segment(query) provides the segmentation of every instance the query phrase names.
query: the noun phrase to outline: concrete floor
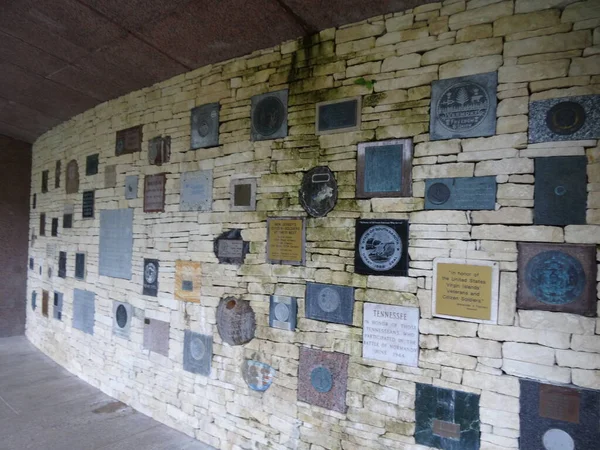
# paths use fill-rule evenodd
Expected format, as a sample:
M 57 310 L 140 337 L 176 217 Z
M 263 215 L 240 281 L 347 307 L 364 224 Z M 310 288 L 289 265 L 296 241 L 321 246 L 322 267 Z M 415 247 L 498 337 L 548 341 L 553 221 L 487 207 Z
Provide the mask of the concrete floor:
M 188 450 L 213 450 L 213 448 L 157 422 L 108 396 L 68 372 L 40 352 L 23 337 L 0 338 L 0 450 Z

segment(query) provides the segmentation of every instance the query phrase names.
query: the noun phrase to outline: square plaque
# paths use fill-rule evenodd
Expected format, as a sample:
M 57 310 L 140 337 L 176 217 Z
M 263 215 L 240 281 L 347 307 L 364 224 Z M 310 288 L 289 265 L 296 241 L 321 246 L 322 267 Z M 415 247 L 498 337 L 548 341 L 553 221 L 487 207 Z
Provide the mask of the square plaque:
M 61 251 L 60 253 L 59 251 L 58 272 L 58 276 L 61 278 L 66 278 L 67 264 L 67 253 Z
M 347 411 L 346 400 L 349 355 L 345 354 L 301 347 L 300 352 L 298 382 L 298 400 L 313 405 L 336 411 L 343 414 Z
M 158 320 L 146 318 L 144 321 L 144 325 L 143 348 L 168 357 L 169 351 L 169 343 L 170 323 Z
M 95 293 L 86 290 L 74 289 L 73 306 L 73 315 L 72 324 L 73 328 L 79 329 L 85 333 L 93 335 L 95 316 Z
M 39 235 L 41 236 L 45 236 L 46 217 L 46 215 L 45 213 L 41 213 L 40 216 L 40 226 Z
M 363 358 L 390 362 L 403 365 L 417 367 L 419 355 L 419 308 L 369 303 L 365 303 L 363 318 Z
M 230 211 L 256 211 L 256 178 L 246 178 L 244 179 L 232 179 L 230 185 Z
M 82 195 L 82 218 L 94 218 L 95 195 L 95 191 L 84 191 Z
M 122 302 L 114 301 L 113 304 L 113 334 L 122 338 L 129 339 L 131 327 L 131 323 L 133 315 L 133 308 L 130 304 Z
M 51 235 L 52 237 L 56 237 L 58 236 L 59 220 L 58 218 L 52 218 L 51 223 Z
M 117 179 L 117 172 L 116 170 L 117 166 L 115 165 L 107 165 L 109 166 L 105 166 L 105 174 L 104 172 L 105 178 L 104 177 L 105 183 L 105 188 L 112 188 L 116 187 Z
M 159 136 L 149 140 L 148 145 L 148 160 L 150 165 L 155 165 L 159 166 L 170 161 L 171 151 L 171 137 L 169 136 L 163 137 Z
M 160 174 L 145 176 L 144 204 L 143 208 L 144 212 L 164 212 L 165 198 L 166 176 L 165 172 Z
M 156 297 L 158 290 L 158 284 L 159 262 L 157 259 L 144 259 L 143 286 L 143 295 L 153 296 Z
M 128 154 L 141 151 L 142 135 L 142 125 L 118 131 L 116 134 L 115 155 L 118 156 L 125 154 Z
M 42 315 L 46 317 L 48 317 L 49 299 L 49 292 L 43 289 L 42 294 Z
M 542 384 L 534 381 L 520 379 L 520 431 L 519 448 L 523 450 L 554 449 L 580 449 L 584 450 L 597 448 L 600 441 L 600 391 Z
M 255 141 L 267 140 L 287 137 L 288 131 L 288 89 L 254 96 L 251 99 L 251 140 Z
M 175 285 L 175 298 L 183 301 L 194 302 L 200 302 L 201 274 L 201 263 L 190 261 L 176 260 Z
M 100 212 L 99 263 L 99 275 L 117 278 L 127 279 L 131 279 L 132 271 L 133 235 L 133 209 L 127 208 L 128 209 L 104 210 Z
M 427 179 L 425 187 L 425 209 L 430 210 L 494 210 L 496 201 L 497 184 L 495 176 L 488 176 L 484 177 L 468 177 Z
M 47 170 L 43 171 L 42 172 L 41 191 L 43 193 L 47 193 L 48 191 L 49 171 Z
M 185 330 L 184 335 L 184 343 L 183 366 L 184 370 L 194 373 L 206 376 L 210 376 L 212 356 L 212 347 L 213 341 L 211 336 L 195 333 L 189 330 Z
M 305 265 L 305 223 L 304 218 L 298 217 L 275 217 L 267 219 L 267 261 L 272 264 Z
M 353 319 L 354 297 L 354 288 L 352 287 L 308 282 L 306 286 L 306 318 L 328 322 L 352 325 Z
M 63 294 L 55 291 L 54 293 L 53 312 L 53 318 L 62 321 L 63 297 L 64 298 Z
M 453 390 L 441 388 L 426 384 L 416 383 L 415 413 L 416 417 L 415 442 L 422 445 L 448 450 L 479 450 L 480 440 L 479 395 Z
M 130 175 L 125 178 L 125 199 L 136 199 L 138 195 L 138 175 Z
M 596 245 L 551 244 L 541 243 L 518 243 L 518 284 L 517 307 L 521 309 L 529 309 L 573 313 L 592 317 L 596 315 L 596 284 L 597 276 Z
M 95 154 L 91 155 L 86 156 L 86 176 L 96 175 L 98 173 L 99 161 L 99 154 Z
M 534 101 L 529 104 L 529 143 L 556 141 L 587 140 L 600 138 L 600 118 L 597 113 L 600 109 L 600 95 L 591 95 L 587 96 L 580 96 L 556 98 L 546 100 Z
M 360 143 L 358 147 L 357 168 L 357 183 L 356 194 L 357 198 L 392 197 L 410 197 L 412 193 L 412 139 L 399 139 L 378 142 Z
M 32 291 L 31 298 L 31 306 L 32 310 L 35 310 L 37 306 L 37 293 L 36 291 Z
M 534 224 L 541 225 L 555 225 L 586 224 L 587 190 L 587 156 L 569 156 L 560 157 L 535 158 L 534 213 Z
M 76 253 L 75 258 L 75 278 L 80 280 L 84 280 L 85 278 L 86 273 L 85 266 L 85 253 Z
M 291 331 L 295 331 L 297 322 L 297 298 L 288 296 L 271 295 L 270 298 L 269 325 L 271 327 Z
M 463 321 L 492 324 L 497 324 L 499 293 L 499 263 L 490 261 L 460 259 L 436 258 L 433 263 L 433 287 L 432 304 L 433 316 Z
M 446 79 L 432 82 L 432 92 L 430 126 L 430 140 L 435 140 L 461 138 L 491 136 L 495 134 L 496 124 L 497 89 L 498 79 L 497 72 L 480 74 Z
M 77 193 L 79 188 L 79 173 L 78 164 L 76 160 L 71 160 L 68 164 L 66 170 L 66 193 L 69 194 Z
M 353 98 L 316 103 L 316 134 L 320 135 L 360 130 L 361 126 L 361 97 L 355 97 Z
M 212 103 L 199 106 L 191 110 L 191 149 L 214 147 L 219 145 L 219 111 L 220 107 L 219 103 Z
M 355 272 L 360 274 L 390 276 L 406 276 L 408 272 L 408 220 L 392 220 L 380 219 L 366 220 L 358 219 L 356 223 L 355 262 Z
M 56 161 L 55 166 L 55 188 L 59 188 L 60 187 L 61 171 L 62 171 L 61 166 L 61 161 Z
M 200 170 L 202 171 L 186 172 L 181 174 L 180 189 L 180 211 L 212 211 L 213 177 L 212 170 Z

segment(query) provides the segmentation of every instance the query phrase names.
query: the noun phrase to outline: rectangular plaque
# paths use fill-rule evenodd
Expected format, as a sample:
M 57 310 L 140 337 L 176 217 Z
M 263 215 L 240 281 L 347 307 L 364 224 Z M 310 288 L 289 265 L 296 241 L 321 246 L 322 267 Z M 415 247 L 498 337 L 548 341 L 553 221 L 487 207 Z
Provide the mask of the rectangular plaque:
M 153 296 L 157 297 L 158 287 L 159 261 L 155 259 L 144 259 L 143 286 L 143 295 Z
M 29 258 L 29 269 L 32 270 L 34 269 L 34 258 Z
M 62 321 L 63 298 L 64 297 L 62 293 L 54 291 L 53 314 L 53 318 L 57 320 Z
M 70 214 L 64 214 L 63 217 L 63 229 L 69 229 L 73 227 L 73 215 L 72 213 Z
M 230 211 L 256 211 L 256 178 L 245 178 L 243 179 L 232 179 L 230 185 Z
M 66 278 L 67 264 L 67 252 L 59 252 L 58 272 L 58 276 L 61 278 Z
M 138 195 L 138 175 L 130 175 L 125 178 L 125 199 L 136 199 Z
M 85 267 L 85 253 L 76 253 L 75 258 L 75 278 L 80 280 L 84 280 L 86 272 Z
M 369 303 L 365 303 L 363 318 L 363 358 L 391 362 L 403 365 L 417 367 L 419 355 L 419 308 Z
M 275 295 L 271 295 L 270 298 L 269 326 L 271 327 L 289 331 L 295 331 L 297 322 L 297 300 L 295 297 Z
M 212 211 L 213 177 L 212 170 L 202 170 L 200 171 L 181 173 L 180 190 L 180 211 Z
M 113 188 L 116 186 L 117 180 L 117 172 L 116 170 L 117 166 L 115 165 L 107 165 L 109 166 L 105 166 L 105 174 L 104 172 L 105 178 L 104 177 L 105 183 L 105 188 Z
M 328 322 L 352 325 L 353 320 L 354 298 L 354 287 L 307 282 L 306 287 L 306 318 Z
M 406 276 L 408 272 L 408 233 L 409 227 L 408 220 L 364 219 L 360 219 L 356 221 L 355 254 L 355 262 L 354 266 L 355 272 L 361 274 L 387 276 Z
M 118 131 L 116 134 L 115 155 L 117 156 L 141 151 L 142 135 L 142 127 L 141 125 Z
M 95 191 L 84 191 L 82 195 L 82 218 L 94 218 L 95 195 Z
M 304 347 L 300 347 L 298 375 L 298 400 L 309 404 L 336 411 L 344 414 L 347 409 L 346 401 L 349 355 L 336 352 L 326 352 L 321 350 Z
M 274 264 L 304 265 L 305 261 L 305 222 L 303 218 L 293 217 L 275 217 L 267 219 L 267 259 L 269 263 Z
M 556 386 L 541 384 L 539 387 L 539 413 L 540 417 L 579 424 L 580 420 L 580 404 L 581 396 L 578 390 L 560 386 Z
M 67 164 L 66 173 L 66 193 L 69 194 L 77 193 L 79 188 L 79 171 L 78 164 L 76 160 L 72 160 Z
M 450 422 L 433 419 L 433 434 L 445 438 L 450 438 L 454 440 L 460 440 L 460 425 Z
M 144 327 L 143 348 L 168 357 L 169 353 L 169 343 L 170 323 L 158 320 L 145 318 L 144 323 Z
M 55 188 L 59 188 L 60 186 L 61 170 L 61 161 L 56 161 L 55 166 Z
M 58 236 L 59 220 L 58 218 L 52 218 L 51 223 L 51 236 L 56 237 Z
M 165 197 L 166 177 L 166 173 L 160 173 L 162 174 L 150 175 L 145 176 L 144 205 L 143 212 L 164 212 Z
M 319 135 L 360 130 L 361 126 L 361 97 L 323 102 L 316 103 L 316 134 Z
M 46 246 L 46 258 L 53 260 L 56 258 L 56 250 L 57 248 L 55 243 L 47 243 Z
M 251 140 L 256 141 L 276 139 L 286 137 L 288 133 L 288 89 L 253 96 L 251 99 Z
M 43 289 L 42 294 L 42 315 L 46 317 L 48 317 L 49 301 L 49 292 Z
M 31 298 L 31 306 L 32 310 L 35 310 L 37 306 L 37 293 L 36 291 L 32 291 Z
M 46 215 L 45 213 L 41 213 L 40 216 L 40 226 L 39 235 L 41 236 L 45 236 L 46 217 Z
M 194 302 L 200 302 L 201 274 L 201 263 L 190 261 L 176 260 L 175 285 L 175 298 L 183 301 Z
M 169 136 L 163 137 L 159 136 L 149 140 L 148 145 L 148 160 L 150 165 L 155 165 L 159 166 L 170 161 L 171 151 L 171 137 Z
M 586 156 L 568 156 L 561 157 L 535 158 L 534 215 L 534 224 L 541 225 L 557 225 L 586 224 L 587 188 L 587 160 Z
M 48 170 L 44 170 L 46 171 L 42 171 L 41 191 L 42 193 L 46 193 L 48 192 L 48 188 L 49 172 Z
M 212 336 L 195 333 L 190 330 L 184 330 L 184 342 L 183 365 L 184 370 L 194 373 L 206 376 L 210 375 L 213 352 L 212 348 L 213 344 Z
M 32 209 L 36 209 L 37 203 L 37 194 L 34 193 L 33 195 L 32 202 Z
M 125 279 L 131 279 L 132 271 L 133 233 L 133 209 L 127 208 L 128 209 L 108 210 L 104 210 L 100 212 L 99 265 L 99 275 Z
M 91 155 L 86 156 L 86 176 L 95 175 L 98 173 L 99 161 L 99 154 L 95 154 Z
M 73 315 L 72 324 L 73 328 L 79 329 L 85 333 L 93 335 L 95 316 L 95 293 L 90 291 L 74 289 L 73 294 Z
M 357 168 L 357 183 L 356 194 L 357 198 L 390 197 L 410 197 L 412 193 L 412 139 L 398 139 L 378 142 L 360 143 L 358 147 Z
M 499 263 L 490 261 L 441 258 L 436 258 L 433 264 L 433 284 L 432 307 L 434 316 L 464 321 L 493 324 L 497 324 L 499 280 Z
M 113 304 L 113 334 L 120 337 L 128 339 L 130 335 L 132 316 L 133 318 L 133 308 L 130 304 L 122 302 L 114 301 Z
M 484 177 L 468 177 L 427 179 L 425 187 L 425 209 L 430 210 L 494 210 L 496 201 L 497 184 L 495 176 L 488 176 Z
M 214 147 L 219 145 L 219 113 L 220 107 L 219 103 L 212 103 L 199 106 L 191 110 L 191 149 Z

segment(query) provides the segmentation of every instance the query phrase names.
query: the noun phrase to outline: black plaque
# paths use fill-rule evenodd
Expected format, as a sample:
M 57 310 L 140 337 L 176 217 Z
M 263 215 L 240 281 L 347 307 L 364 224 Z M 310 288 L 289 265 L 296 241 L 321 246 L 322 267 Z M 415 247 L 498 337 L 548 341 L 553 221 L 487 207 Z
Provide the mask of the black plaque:
M 220 235 L 214 242 L 214 251 L 221 264 L 234 264 L 239 265 L 243 264 L 245 256 L 249 251 L 249 242 L 243 241 L 240 229 L 232 229 Z
M 316 135 L 344 132 L 359 130 L 361 126 L 361 97 L 355 98 L 317 103 L 316 108 Z
M 54 293 L 53 312 L 53 318 L 62 322 L 63 297 L 64 298 L 63 294 L 55 291 Z
M 48 191 L 48 187 L 49 171 L 47 170 L 43 171 L 42 171 L 41 190 L 42 193 L 47 193 Z
M 287 121 L 288 93 L 287 89 L 275 92 L 254 96 L 251 100 L 251 137 L 253 141 L 267 140 L 287 137 L 288 127 Z
M 125 154 L 128 154 L 141 151 L 142 135 L 142 125 L 118 131 L 116 134 L 115 155 L 118 156 Z
M 148 159 L 150 165 L 155 165 L 159 166 L 170 161 L 171 151 L 171 137 L 169 136 L 163 137 L 159 136 L 149 140 L 148 145 Z
M 36 209 L 37 203 L 37 194 L 34 193 L 33 196 L 32 205 L 32 209 Z
M 66 181 L 65 185 L 67 194 L 77 193 L 79 188 L 79 175 L 78 164 L 76 160 L 71 160 L 68 164 L 66 170 Z
M 56 237 L 58 236 L 59 220 L 58 218 L 52 218 L 51 225 L 51 236 Z
M 95 195 L 95 191 L 83 191 L 82 214 L 82 218 L 94 218 Z
M 61 161 L 56 161 L 55 168 L 55 188 L 59 188 L 60 187 L 61 171 Z
M 34 258 L 29 258 L 29 269 L 32 270 L 34 269 Z
M 360 274 L 390 276 L 406 276 L 408 272 L 408 232 L 409 226 L 407 220 L 398 220 L 374 219 L 372 220 L 357 220 L 356 225 L 355 258 L 355 272 Z
M 86 159 L 86 176 L 96 175 L 98 173 L 99 161 L 99 154 L 95 154 L 91 155 L 88 155 Z
M 352 325 L 353 321 L 354 297 L 354 288 L 352 287 L 308 282 L 306 286 L 306 318 L 328 322 Z
M 83 253 L 76 253 L 75 260 L 75 278 L 77 279 L 84 280 L 85 278 L 85 254 Z
M 157 297 L 158 287 L 159 261 L 155 259 L 144 259 L 143 287 L 143 295 L 152 296 Z
M 314 217 L 324 217 L 335 207 L 338 196 L 338 189 L 336 180 L 332 171 L 327 166 L 319 166 L 312 169 L 304 174 L 301 187 L 298 193 L 299 197 L 299 202 L 308 214 Z
M 248 301 L 239 299 L 232 297 L 228 297 L 221 300 L 217 308 L 216 318 L 219 334 L 224 342 L 230 345 L 241 345 L 250 342 L 255 336 L 256 327 L 255 314 Z
M 45 236 L 46 217 L 46 215 L 45 213 L 41 213 L 40 216 L 40 226 L 39 235 L 41 236 Z
M 73 227 L 73 214 L 71 213 L 65 213 L 63 216 L 63 228 L 67 228 L 68 229 Z
M 587 186 L 586 170 L 587 160 L 585 156 L 568 156 L 563 157 L 535 158 L 534 219 L 534 223 L 540 225 L 559 225 L 586 224 Z
M 471 177 L 427 179 L 425 187 L 425 209 L 430 210 L 495 210 L 497 184 L 495 176 L 487 176 L 485 177 Z
M 58 276 L 61 278 L 66 278 L 67 264 L 67 252 L 59 252 L 58 272 Z
M 212 147 L 219 145 L 219 103 L 211 103 L 191 109 L 191 148 L 194 149 Z
M 162 174 L 148 175 L 145 178 L 144 203 L 144 212 L 164 212 L 165 197 L 166 173 L 160 173 Z
M 410 197 L 412 193 L 412 139 L 397 139 L 385 141 L 364 143 L 358 144 L 357 171 L 357 183 L 356 194 L 357 198 L 392 197 Z

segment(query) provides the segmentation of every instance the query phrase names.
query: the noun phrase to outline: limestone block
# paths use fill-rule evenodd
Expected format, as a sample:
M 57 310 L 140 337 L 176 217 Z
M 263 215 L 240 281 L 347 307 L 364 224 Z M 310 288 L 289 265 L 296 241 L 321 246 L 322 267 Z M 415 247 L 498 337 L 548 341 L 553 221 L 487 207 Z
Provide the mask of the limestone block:
M 479 8 L 472 9 L 451 15 L 449 21 L 449 26 L 451 30 L 454 30 L 468 26 L 486 23 L 491 23 L 500 18 L 501 17 L 513 15 L 513 1 L 505 1 L 503 2 L 497 3 Z
M 372 208 L 373 212 L 409 212 L 424 209 L 424 199 L 406 198 L 375 198 L 371 200 Z
M 600 371 L 596 370 L 586 370 L 574 368 L 572 371 L 572 381 L 574 385 L 586 388 L 595 389 L 600 389 Z
M 527 328 L 551 330 L 564 333 L 572 333 L 578 335 L 594 335 L 595 323 L 595 319 L 573 314 L 530 310 L 519 310 L 519 323 L 521 327 Z
M 376 138 L 379 140 L 395 138 L 404 138 L 417 135 L 424 133 L 428 130 L 428 123 L 410 123 L 402 125 L 392 125 L 380 127 L 376 129 Z
M 456 37 L 456 43 L 468 42 L 480 39 L 490 38 L 493 35 L 492 30 L 492 24 L 482 24 L 466 27 L 458 30 Z
M 552 147 L 547 149 L 539 148 L 530 148 L 519 151 L 519 156 L 522 157 L 534 158 L 539 157 L 567 156 L 585 156 L 585 151 L 583 147 Z
M 474 58 L 457 61 L 448 62 L 440 66 L 440 79 L 471 75 L 480 73 L 495 72 L 502 65 L 503 59 L 501 55 L 492 55 L 490 56 L 474 57 Z
M 453 383 L 460 384 L 462 377 L 463 370 L 459 369 L 446 367 L 442 367 L 441 372 L 441 379 Z
M 497 198 L 512 199 L 533 199 L 534 191 L 534 186 L 529 184 L 514 184 L 509 182 L 509 183 L 502 184 L 497 187 Z
M 480 398 L 480 406 L 484 408 L 513 413 L 517 413 L 518 414 L 520 410 L 519 401 L 517 398 L 500 394 L 495 393 L 488 391 L 483 391 Z
M 460 338 L 448 336 L 439 336 L 439 349 L 443 351 L 474 356 L 483 356 L 495 358 L 499 358 L 502 357 L 501 344 L 494 341 L 475 338 Z
M 376 47 L 380 47 L 392 44 L 425 38 L 429 36 L 429 31 L 427 27 L 422 27 L 420 28 L 416 28 L 393 32 L 389 32 L 380 37 L 376 41 Z
M 570 50 L 557 52 L 552 52 L 540 54 L 535 54 L 516 58 L 516 62 L 518 65 L 522 64 L 526 64 L 539 62 L 544 61 L 562 59 L 582 56 L 582 54 L 586 52 L 579 49 L 574 50 Z M 514 57 L 506 60 L 514 61 Z M 544 81 L 551 84 L 552 80 Z M 583 56 L 588 56 L 584 54 Z
M 479 239 L 501 240 L 512 241 L 550 242 L 563 242 L 563 231 L 561 227 L 539 226 L 517 226 L 495 225 L 479 225 L 472 228 L 472 239 Z
M 504 53 L 505 57 L 512 57 L 552 52 L 561 52 L 569 50 L 586 48 L 591 45 L 591 33 L 588 29 L 569 33 L 564 33 L 547 36 L 534 37 L 522 40 L 507 42 L 504 47 Z
M 549 366 L 506 359 L 503 360 L 502 370 L 508 374 L 523 377 L 536 379 L 553 383 L 558 383 L 569 384 L 571 381 L 571 370 L 567 368 L 555 366 Z
M 471 370 L 476 367 L 477 361 L 475 357 L 458 354 L 454 354 L 446 351 L 428 350 L 421 350 L 419 358 L 420 362 L 422 362 L 439 365 Z
M 600 67 L 600 54 L 598 54 L 583 58 L 573 58 L 569 71 L 569 76 L 574 77 L 584 75 L 597 75 L 600 71 L 598 68 Z
M 569 68 L 570 60 L 566 59 L 559 59 L 561 60 L 539 62 L 537 63 L 501 67 L 498 72 L 499 82 L 503 83 L 508 82 L 520 82 L 541 80 L 553 78 L 557 78 L 566 76 Z
M 464 152 L 475 151 L 512 148 L 519 148 L 527 146 L 527 133 L 516 133 L 514 134 L 509 134 L 484 138 L 466 139 L 462 141 L 462 147 Z
M 571 342 L 571 349 L 582 352 L 591 352 L 600 353 L 600 336 L 574 335 L 573 336 Z
M 519 152 L 518 150 L 512 148 L 508 149 L 501 149 L 478 151 L 473 151 L 460 153 L 457 157 L 457 161 L 462 162 L 476 162 L 480 161 L 489 160 L 509 158 L 513 158 L 518 156 Z M 497 182 L 501 182 L 500 180 Z
M 420 180 L 430 178 L 472 177 L 474 173 L 474 163 L 450 163 L 452 164 L 431 165 L 417 166 L 413 167 L 413 180 Z
M 518 115 L 514 116 L 500 117 L 497 119 L 496 132 L 500 134 L 520 132 L 527 131 L 528 127 L 528 117 L 525 115 Z
M 350 53 L 357 52 L 370 49 L 375 47 L 375 37 L 368 37 L 363 39 L 350 41 L 336 45 L 336 53 L 337 57 L 346 55 Z
M 475 176 L 499 175 L 504 174 L 533 173 L 533 160 L 526 158 L 511 158 L 507 159 L 490 161 L 485 161 L 477 163 L 475 169 Z
M 549 99 L 559 97 L 579 96 L 586 95 L 595 95 L 600 94 L 600 84 L 595 84 L 588 86 L 580 86 L 563 89 L 554 89 L 547 91 L 535 93 L 532 94 L 530 99 L 533 101 Z
M 578 352 L 570 350 L 557 350 L 556 353 L 557 364 L 561 366 L 596 370 L 600 369 L 600 354 Z
M 426 142 L 420 143 L 415 146 L 414 151 L 414 157 L 421 157 L 439 155 L 447 155 L 460 153 L 461 147 L 460 140 L 456 139 L 452 140 L 436 141 Z
M 420 335 L 419 342 L 419 344 L 420 348 L 427 349 L 436 349 L 438 346 L 438 337 L 435 335 Z
M 551 89 L 568 87 L 577 86 L 584 86 L 590 84 L 590 76 L 568 76 L 570 77 L 547 80 L 537 81 L 530 83 L 530 87 L 532 92 L 536 92 L 545 91 Z
M 502 354 L 503 358 L 513 360 L 534 363 L 549 366 L 555 365 L 555 351 L 556 350 L 538 345 L 536 345 L 512 342 L 505 342 L 502 346 Z
M 367 278 L 367 288 L 388 290 L 415 293 L 417 292 L 417 281 L 415 278 L 403 277 L 391 277 L 369 276 Z
M 600 244 L 600 225 L 570 225 L 565 228 L 565 242 L 571 243 L 590 244 Z
M 553 9 L 545 10 L 522 14 L 518 14 L 501 18 L 494 22 L 494 36 L 505 36 L 509 34 L 517 33 L 527 31 L 536 30 L 560 24 L 560 11 Z M 518 9 L 519 1 L 517 1 L 517 11 Z
M 600 4 L 595 0 L 587 0 L 589 1 L 578 2 L 574 4 L 570 5 L 565 8 L 561 17 L 561 22 L 577 22 L 592 18 L 596 18 L 600 17 Z M 573 1 L 568 3 L 574 3 Z
M 462 322 L 435 318 L 433 319 L 421 319 L 419 323 L 419 332 L 423 334 L 427 334 L 442 335 L 458 337 L 475 337 L 477 332 L 478 324 L 466 322 Z
M 438 48 L 425 53 L 421 60 L 421 65 L 427 65 L 444 63 L 457 60 L 468 59 L 474 57 L 490 55 L 501 54 L 503 46 L 501 38 L 490 38 L 488 39 L 483 39 L 472 42 L 456 44 Z
M 495 211 L 475 211 L 471 212 L 471 219 L 473 224 L 484 223 L 513 224 L 533 224 L 533 210 L 529 208 L 504 207 Z
M 346 77 L 348 78 L 365 76 L 366 75 L 379 74 L 381 67 L 381 62 L 368 62 L 370 63 L 358 64 L 360 65 L 349 66 L 346 71 Z
M 364 24 L 349 27 L 337 30 L 335 37 L 336 44 L 340 44 L 342 43 L 380 35 L 385 31 L 385 25 L 382 23 Z
M 399 30 L 411 28 L 413 24 L 414 20 L 414 14 L 405 14 L 403 15 L 386 19 L 385 25 L 388 32 L 398 31 Z
M 381 68 L 381 72 L 395 71 L 408 69 L 420 67 L 421 58 L 420 54 L 413 53 L 400 56 L 392 56 L 385 58 L 382 64 Z
M 484 391 L 489 391 L 498 393 L 513 397 L 519 397 L 520 389 L 518 378 L 507 376 L 498 376 L 470 371 L 465 371 L 463 375 L 463 384 L 466 386 L 481 389 Z
M 451 15 L 460 12 L 465 11 L 466 7 L 466 0 L 458 0 L 454 2 L 449 2 L 447 1 L 443 2 L 443 5 L 440 11 L 441 16 L 447 15 Z
M 437 65 L 432 67 L 436 70 L 432 71 L 430 67 L 421 69 L 421 73 L 408 76 L 402 76 L 398 78 L 394 78 L 377 82 L 374 88 L 375 92 L 382 92 L 390 90 L 406 89 L 418 86 L 430 85 L 430 83 L 438 78 L 437 69 Z

